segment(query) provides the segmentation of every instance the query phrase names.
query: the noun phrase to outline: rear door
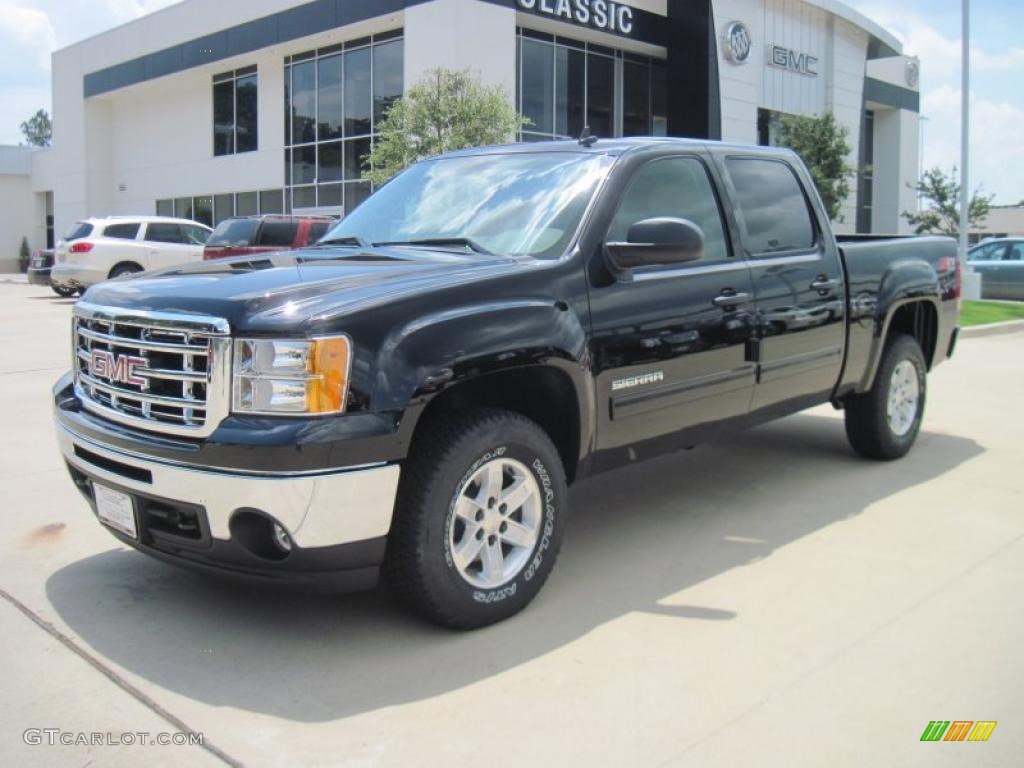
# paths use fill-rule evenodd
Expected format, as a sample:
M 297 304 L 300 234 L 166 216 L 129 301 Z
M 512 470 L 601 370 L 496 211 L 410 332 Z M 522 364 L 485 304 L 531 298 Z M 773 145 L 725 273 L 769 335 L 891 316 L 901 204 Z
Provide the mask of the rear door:
M 1013 250 L 1016 244 L 1008 241 L 1000 241 L 992 243 L 984 244 L 971 250 L 968 255 L 968 264 L 982 278 L 982 297 L 988 299 L 997 299 L 1014 298 L 1012 294 Z
M 846 329 L 845 279 L 834 239 L 820 227 L 816 204 L 806 192 L 807 179 L 785 160 L 760 156 L 730 156 L 724 160 L 743 237 L 743 247 L 750 264 L 757 310 L 757 342 L 753 356 L 758 362 L 758 379 L 751 410 L 820 401 L 831 393 L 841 373 Z
M 149 222 L 146 226 L 145 242 L 147 253 L 148 263 L 144 266 L 148 269 L 161 269 L 192 261 L 192 247 L 187 240 L 181 224 L 171 222 Z
M 598 446 L 612 464 L 618 463 L 619 449 L 628 448 L 629 457 L 648 455 L 682 445 L 731 418 L 747 414 L 756 372 L 744 355 L 752 333 L 752 293 L 749 270 L 742 256 L 734 252 L 713 179 L 704 155 L 681 153 L 656 157 L 639 166 L 627 183 L 605 237 L 605 242 L 624 241 L 630 226 L 643 219 L 661 216 L 684 218 L 698 225 L 705 235 L 705 249 L 701 260 L 674 266 L 634 270 L 631 281 L 609 280 L 591 286 L 592 349 L 599 407 Z
M 1001 263 L 997 265 L 996 273 L 999 298 L 1017 300 L 1024 300 L 1024 241 L 1010 243 Z
M 141 231 L 141 223 L 137 221 L 133 222 L 120 221 L 115 223 L 106 224 L 103 229 L 102 236 L 103 240 L 99 242 L 96 250 L 104 262 L 104 268 L 108 273 L 121 263 L 137 264 L 146 269 L 147 249 L 140 239 Z

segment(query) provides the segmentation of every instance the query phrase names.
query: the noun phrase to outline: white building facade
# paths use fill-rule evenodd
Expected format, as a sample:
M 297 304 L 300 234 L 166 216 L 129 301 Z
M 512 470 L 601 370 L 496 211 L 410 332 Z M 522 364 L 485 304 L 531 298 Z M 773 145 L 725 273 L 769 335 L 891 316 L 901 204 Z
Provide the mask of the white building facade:
M 83 217 L 112 214 L 174 214 L 213 224 L 230 215 L 315 210 L 344 214 L 371 193 L 361 162 L 389 105 L 428 71 L 438 67 L 473 70 L 485 84 L 499 85 L 531 121 L 520 140 L 578 136 L 585 125 L 597 136 L 672 135 L 769 144 L 777 114 L 819 114 L 830 109 L 850 132 L 851 163 L 861 169 L 837 226 L 843 231 L 905 232 L 900 213 L 917 205 L 911 186 L 918 174 L 918 68 L 889 33 L 835 0 L 389 0 L 248 0 L 245 4 L 185 1 L 56 52 L 53 57 L 53 148 L 31 154 L 26 180 L 32 223 L 23 234 L 38 248 Z

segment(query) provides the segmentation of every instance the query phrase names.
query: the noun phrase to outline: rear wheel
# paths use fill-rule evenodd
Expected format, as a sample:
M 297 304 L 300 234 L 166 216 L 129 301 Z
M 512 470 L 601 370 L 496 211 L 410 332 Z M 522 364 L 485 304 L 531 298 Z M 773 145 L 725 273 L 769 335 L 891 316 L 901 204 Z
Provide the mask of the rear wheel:
M 115 267 L 111 272 L 108 279 L 115 279 L 122 276 L 137 273 L 143 271 L 140 266 L 133 264 L 123 264 Z
M 480 627 L 508 618 L 524 608 L 540 590 L 555 562 L 565 524 L 567 490 L 561 459 L 550 439 L 539 426 L 519 414 L 495 409 L 476 409 L 423 426 L 405 464 L 384 568 L 385 578 L 400 600 L 415 612 L 439 624 L 464 629 Z
M 75 296 L 77 289 L 73 288 L 64 287 L 60 287 L 55 285 L 51 285 L 51 289 L 59 296 L 65 298 L 69 298 Z
M 881 460 L 889 460 L 902 457 L 911 449 L 919 433 L 926 400 L 926 364 L 919 345 L 912 337 L 902 334 L 892 338 L 886 346 L 872 389 L 866 393 L 850 398 L 845 407 L 846 432 L 851 446 L 863 457 Z

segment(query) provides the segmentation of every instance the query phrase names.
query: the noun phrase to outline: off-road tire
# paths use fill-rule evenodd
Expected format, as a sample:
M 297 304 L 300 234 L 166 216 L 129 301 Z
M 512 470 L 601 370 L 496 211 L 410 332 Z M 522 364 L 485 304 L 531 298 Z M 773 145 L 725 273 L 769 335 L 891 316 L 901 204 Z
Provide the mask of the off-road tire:
M 428 620 L 455 629 L 473 629 L 501 621 L 521 611 L 540 591 L 556 560 L 566 523 L 567 491 L 564 469 L 559 454 L 548 435 L 536 423 L 517 413 L 497 409 L 481 408 L 446 414 L 419 426 L 409 456 L 403 465 L 397 501 L 383 569 L 384 582 L 404 605 Z M 482 589 L 469 583 L 458 570 L 449 551 L 449 530 L 456 502 L 465 483 L 481 467 L 498 458 L 513 459 L 528 469 L 540 490 L 541 512 L 538 537 L 522 569 L 509 580 L 495 588 Z
M 906 455 L 912 447 L 919 433 L 926 402 L 927 365 L 919 345 L 912 337 L 900 333 L 889 340 L 883 353 L 872 389 L 865 393 L 851 397 L 845 402 L 845 424 L 848 441 L 855 451 L 863 457 L 878 460 L 893 460 Z M 919 391 L 916 410 L 912 425 L 907 432 L 901 435 L 893 430 L 888 417 L 888 409 L 890 390 L 893 385 L 893 374 L 899 364 L 905 361 L 912 364 L 916 372 Z

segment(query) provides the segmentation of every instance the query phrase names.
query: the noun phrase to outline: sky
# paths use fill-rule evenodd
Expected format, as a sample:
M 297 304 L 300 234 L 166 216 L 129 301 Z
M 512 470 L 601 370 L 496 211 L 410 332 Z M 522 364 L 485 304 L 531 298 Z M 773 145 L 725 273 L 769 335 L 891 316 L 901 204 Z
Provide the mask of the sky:
M 1024 201 L 1024 43 L 1024 0 L 972 0 L 971 185 L 996 196 L 997 205 Z M 0 0 L 0 145 L 20 142 L 19 124 L 41 107 L 52 112 L 50 100 L 50 52 L 174 2 L 170 0 Z M 881 24 L 904 43 L 906 53 L 922 58 L 922 113 L 927 119 L 924 128 L 924 168 L 938 167 L 948 171 L 959 164 L 960 122 L 960 0 L 847 0 L 849 4 Z

